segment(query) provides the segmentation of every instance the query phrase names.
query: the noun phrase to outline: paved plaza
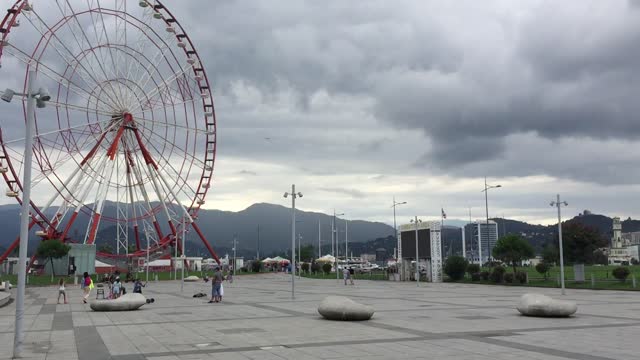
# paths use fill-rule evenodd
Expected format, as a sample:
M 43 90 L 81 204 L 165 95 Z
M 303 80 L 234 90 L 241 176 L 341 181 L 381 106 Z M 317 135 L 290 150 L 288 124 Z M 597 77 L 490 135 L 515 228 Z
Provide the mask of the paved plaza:
M 637 359 L 640 347 L 640 294 L 632 292 L 569 290 L 565 298 L 577 301 L 579 305 L 577 316 L 571 318 L 541 319 L 520 316 L 515 309 L 518 297 L 528 290 L 558 296 L 560 290 L 454 284 L 423 284 L 374 281 L 357 281 L 355 286 L 346 286 L 333 280 L 299 279 L 296 283 L 296 299 L 292 301 L 290 293 L 290 276 L 283 274 L 237 276 L 234 284 L 225 285 L 225 298 L 222 304 L 207 304 L 205 298 L 192 298 L 194 292 L 210 293 L 210 283 L 185 283 L 184 293 L 180 293 L 180 283 L 172 281 L 149 284 L 144 293 L 156 302 L 133 312 L 98 313 L 81 303 L 80 288 L 70 289 L 70 305 L 56 305 L 57 291 L 56 287 L 27 289 L 25 357 L 39 359 L 223 359 L 227 360 L 242 359 L 507 359 Z M 374 319 L 366 322 L 334 322 L 321 319 L 316 310 L 318 303 L 328 294 L 343 295 L 376 308 Z M 12 351 L 15 302 L 0 309 L 0 359 L 11 358 Z

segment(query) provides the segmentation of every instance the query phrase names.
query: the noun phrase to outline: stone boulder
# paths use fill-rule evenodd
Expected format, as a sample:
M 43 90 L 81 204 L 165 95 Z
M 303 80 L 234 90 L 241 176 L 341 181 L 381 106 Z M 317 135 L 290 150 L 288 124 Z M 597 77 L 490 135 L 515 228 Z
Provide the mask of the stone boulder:
M 357 321 L 368 320 L 374 315 L 374 309 L 370 306 L 358 303 L 346 297 L 338 296 L 328 296 L 322 301 L 318 307 L 318 312 L 325 318 L 330 320 Z
M 200 280 L 201 279 L 197 276 L 192 276 L 194 275 L 186 277 L 184 279 L 185 282 L 195 282 Z
M 136 310 L 147 303 L 145 296 L 139 293 L 128 293 L 121 296 L 117 299 L 103 299 L 90 301 L 89 305 L 92 310 L 97 311 L 127 311 Z
M 573 315 L 577 310 L 577 305 L 574 301 L 558 300 L 545 295 L 533 293 L 529 293 L 523 295 L 520 299 L 517 309 L 520 313 L 526 316 L 545 317 L 567 317 Z

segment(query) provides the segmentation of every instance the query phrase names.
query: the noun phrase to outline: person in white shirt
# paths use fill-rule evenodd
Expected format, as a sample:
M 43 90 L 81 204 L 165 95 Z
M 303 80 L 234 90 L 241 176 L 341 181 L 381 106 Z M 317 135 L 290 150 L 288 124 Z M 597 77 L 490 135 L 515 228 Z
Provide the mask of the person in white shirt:
M 63 278 L 62 277 L 59 281 L 59 292 L 58 296 L 57 303 L 60 304 L 60 296 L 63 296 L 64 304 L 67 304 L 66 293 L 65 286 L 65 282 Z

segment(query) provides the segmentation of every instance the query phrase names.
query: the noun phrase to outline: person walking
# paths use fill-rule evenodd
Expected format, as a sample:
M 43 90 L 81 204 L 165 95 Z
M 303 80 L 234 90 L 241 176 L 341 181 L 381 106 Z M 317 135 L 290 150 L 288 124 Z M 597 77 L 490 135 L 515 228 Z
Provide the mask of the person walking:
M 354 285 L 353 279 L 352 279 L 350 271 L 347 267 L 344 267 L 343 270 L 343 275 L 344 283 L 345 287 L 347 285 L 347 281 L 349 280 L 351 285 Z
M 144 287 L 147 285 L 142 283 L 140 279 L 136 279 L 134 285 L 133 289 L 133 293 L 138 293 L 142 294 L 142 287 Z
M 220 302 L 222 301 L 222 282 L 224 281 L 224 277 L 220 268 L 221 267 L 217 267 L 215 272 L 212 278 L 212 297 L 209 303 Z
M 65 282 L 63 278 L 62 277 L 59 281 L 59 291 L 58 296 L 57 303 L 60 304 L 60 297 L 63 296 L 64 304 L 67 304 L 66 293 L 65 286 Z
M 84 272 L 83 277 L 82 287 L 83 289 L 83 303 L 87 304 L 87 300 L 90 294 L 91 289 L 94 287 L 93 282 L 91 278 L 88 273 L 89 272 Z

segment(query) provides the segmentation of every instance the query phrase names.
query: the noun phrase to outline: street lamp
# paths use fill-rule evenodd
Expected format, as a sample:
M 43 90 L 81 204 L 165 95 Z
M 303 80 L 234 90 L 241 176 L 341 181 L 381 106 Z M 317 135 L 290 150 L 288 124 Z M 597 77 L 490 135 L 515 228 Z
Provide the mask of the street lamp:
M 292 286 L 291 291 L 292 299 L 295 299 L 295 244 L 296 238 L 295 223 L 296 225 L 295 216 L 295 199 L 298 197 L 302 198 L 303 194 L 295 191 L 295 184 L 292 184 L 291 191 L 290 193 L 286 192 L 284 194 L 284 199 L 291 195 L 292 201 L 292 209 L 291 232 L 292 241 L 291 252 L 291 273 L 292 277 L 291 282 Z
M 487 256 L 489 264 L 491 261 L 491 251 L 489 233 L 489 224 L 488 201 L 488 190 L 496 188 L 500 188 L 503 186 L 499 185 L 489 185 L 488 186 L 486 176 L 485 179 L 485 186 L 483 191 L 481 191 L 485 193 L 486 219 L 486 223 L 487 245 Z M 480 262 L 482 265 L 482 260 L 480 255 Z M 496 238 L 497 236 L 497 228 L 496 230 Z M 480 236 L 480 242 L 481 240 L 481 234 Z M 479 250 L 480 248 L 480 243 L 479 245 Z
M 416 284 L 418 288 L 419 286 L 419 254 L 418 249 L 419 251 L 418 242 L 418 224 L 422 222 L 416 215 L 415 219 L 411 219 L 410 223 L 414 223 L 415 227 L 415 235 L 416 241 L 415 239 L 416 251 L 416 255 L 415 259 L 416 267 Z
M 234 234 L 233 243 L 233 266 L 232 273 L 234 278 L 235 278 L 236 272 L 236 263 L 237 265 L 236 258 L 237 239 L 237 234 Z
M 393 197 L 393 202 L 392 209 L 393 207 L 394 225 L 394 236 L 396 237 L 397 245 L 398 252 L 396 260 L 396 266 L 400 261 L 401 272 L 401 276 L 405 275 L 404 274 L 404 266 L 400 257 L 401 247 L 400 239 L 398 236 L 396 221 L 396 206 L 401 205 L 407 204 L 407 202 L 406 201 L 402 202 L 396 202 L 395 197 Z
M 31 173 L 34 120 L 35 115 L 34 102 L 37 108 L 44 108 L 51 98 L 47 90 L 40 87 L 36 92 L 34 83 L 35 81 L 36 71 L 33 69 L 29 69 L 27 83 L 27 94 L 18 93 L 11 89 L 6 89 L 0 97 L 4 102 L 11 102 L 13 96 L 18 95 L 26 98 L 27 104 L 27 119 L 25 131 L 25 136 L 23 186 L 23 194 L 21 208 L 18 272 L 16 303 L 13 356 L 16 358 L 20 357 L 24 340 L 24 306 L 26 271 L 27 253 L 29 230 L 29 215 L 31 186 Z
M 568 202 L 560 200 L 560 196 L 558 193 L 556 201 L 552 201 L 549 206 L 553 206 L 557 207 L 558 215 L 558 224 L 559 246 L 560 263 L 561 281 L 561 294 L 565 296 L 565 287 L 564 270 L 563 247 L 562 233 L 561 212 L 561 206 L 568 206 Z
M 334 208 L 332 227 L 332 244 L 334 255 L 333 253 L 334 259 L 334 263 L 336 275 L 336 279 L 338 283 L 339 281 L 338 266 L 338 237 L 337 230 L 336 217 L 339 216 L 344 216 L 344 213 L 336 214 L 335 210 Z

